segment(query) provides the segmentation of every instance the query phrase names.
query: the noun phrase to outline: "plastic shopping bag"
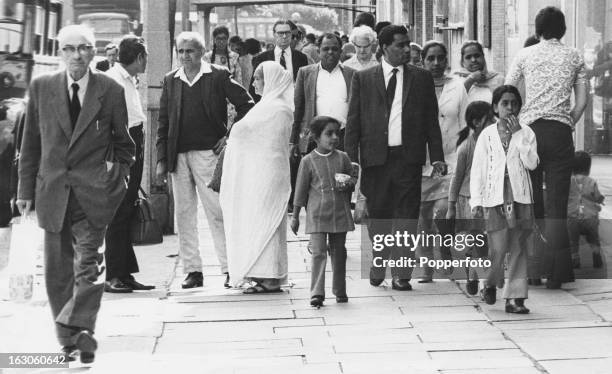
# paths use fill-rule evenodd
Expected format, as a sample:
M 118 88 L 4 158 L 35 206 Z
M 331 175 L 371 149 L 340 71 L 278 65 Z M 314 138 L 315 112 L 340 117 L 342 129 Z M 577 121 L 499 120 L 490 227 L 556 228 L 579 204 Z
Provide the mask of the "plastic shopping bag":
M 43 231 L 38 226 L 35 218 L 31 217 L 20 217 L 12 226 L 8 268 L 9 280 L 9 293 L 11 301 L 20 302 L 27 302 L 32 298 L 33 290 L 33 282 L 36 269 L 36 252 L 41 247 L 43 240 Z

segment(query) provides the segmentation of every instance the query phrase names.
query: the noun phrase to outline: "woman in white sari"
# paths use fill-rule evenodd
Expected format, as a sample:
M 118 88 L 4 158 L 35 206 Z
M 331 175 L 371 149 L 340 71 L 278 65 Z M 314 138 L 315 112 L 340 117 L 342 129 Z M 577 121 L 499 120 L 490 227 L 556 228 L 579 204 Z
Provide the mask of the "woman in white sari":
M 287 275 L 286 213 L 290 194 L 289 141 L 293 116 L 293 82 L 290 74 L 274 61 L 267 61 L 259 65 L 254 74 L 254 84 L 257 93 L 262 95 L 262 99 L 253 107 L 243 119 L 233 125 L 224 158 L 220 192 L 220 201 L 223 213 L 227 247 L 228 267 L 231 281 L 235 287 L 249 281 L 254 282 L 254 286 L 247 288 L 244 293 L 278 292 Z

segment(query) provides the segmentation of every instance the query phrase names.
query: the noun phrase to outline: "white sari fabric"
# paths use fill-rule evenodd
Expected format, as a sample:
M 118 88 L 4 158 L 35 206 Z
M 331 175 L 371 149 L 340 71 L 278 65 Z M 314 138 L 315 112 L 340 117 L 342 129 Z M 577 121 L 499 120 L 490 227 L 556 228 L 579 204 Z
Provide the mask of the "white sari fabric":
M 220 199 L 223 215 L 227 248 L 228 266 L 231 282 L 237 286 L 253 278 L 261 278 L 286 279 L 288 268 L 287 260 L 286 221 L 287 209 L 290 193 L 289 145 L 293 113 L 293 82 L 290 74 L 277 63 L 272 61 L 262 62 L 264 81 L 264 88 L 262 99 L 238 122 L 232 128 L 225 153 L 221 183 Z

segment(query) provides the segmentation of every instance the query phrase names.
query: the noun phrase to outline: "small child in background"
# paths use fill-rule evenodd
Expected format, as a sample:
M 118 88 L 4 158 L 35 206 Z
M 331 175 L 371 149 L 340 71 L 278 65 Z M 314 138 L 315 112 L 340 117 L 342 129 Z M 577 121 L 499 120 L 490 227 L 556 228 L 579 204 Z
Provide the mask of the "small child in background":
M 573 268 L 581 268 L 579 249 L 579 244 L 580 236 L 584 235 L 588 244 L 590 244 L 592 252 L 593 268 L 602 268 L 602 262 L 600 241 L 598 232 L 599 224 L 599 212 L 604 201 L 604 197 L 600 192 L 596 181 L 589 176 L 591 167 L 591 157 L 587 152 L 581 151 L 575 152 L 573 172 L 570 185 L 570 191 L 568 203 L 568 228 L 570 243 L 572 254 Z
M 456 233 L 466 232 L 483 235 L 485 226 L 477 224 L 482 220 L 473 220 L 469 202 L 470 196 L 470 175 L 476 142 L 482 130 L 492 122 L 491 104 L 483 101 L 474 101 L 466 107 L 465 117 L 467 126 L 460 131 L 457 143 L 457 164 L 449 189 L 448 207 L 446 219 L 456 219 L 455 229 Z M 466 291 L 473 296 L 478 292 L 478 271 L 473 268 L 466 268 L 467 278 Z M 474 247 L 466 250 L 466 256 L 473 258 L 482 257 L 486 248 Z
M 311 295 L 310 306 L 321 307 L 325 298 L 325 273 L 328 248 L 331 256 L 333 273 L 332 290 L 338 303 L 348 303 L 346 291 L 346 265 L 347 253 L 345 245 L 347 232 L 355 229 L 350 207 L 351 194 L 356 182 L 356 176 L 349 158 L 345 152 L 336 150 L 339 140 L 340 123 L 332 117 L 317 116 L 309 124 L 311 136 L 318 146 L 302 159 L 299 166 L 294 199 L 294 208 L 290 225 L 292 230 L 296 235 L 300 224 L 299 217 L 302 206 L 306 208 L 307 215 L 305 232 L 310 235 L 309 248 L 312 254 Z

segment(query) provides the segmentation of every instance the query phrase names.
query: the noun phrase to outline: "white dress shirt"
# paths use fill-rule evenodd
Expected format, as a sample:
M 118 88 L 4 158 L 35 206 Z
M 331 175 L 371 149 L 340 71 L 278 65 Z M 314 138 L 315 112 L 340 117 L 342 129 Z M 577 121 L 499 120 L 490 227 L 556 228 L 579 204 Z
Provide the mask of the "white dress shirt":
M 402 104 L 403 82 L 403 77 L 404 69 L 403 65 L 394 67 L 387 63 L 383 57 L 382 62 L 382 66 L 385 82 L 385 87 L 387 87 L 392 76 L 393 75 L 392 70 L 397 68 L 396 78 L 397 82 L 394 99 L 390 110 L 388 129 L 388 146 L 398 146 L 402 145 Z
M 191 87 L 198 82 L 197 81 L 201 78 L 203 74 L 207 73 L 211 73 L 212 71 L 210 64 L 208 62 L 202 61 L 200 68 L 200 70 L 196 75 L 193 80 L 194 81 L 189 81 L 184 71 L 184 67 L 179 68 L 175 74 L 174 77 L 179 79 L 184 82 L 190 87 Z
M 67 71 L 67 80 L 69 99 L 72 100 L 73 92 L 72 87 L 71 87 L 73 83 L 77 83 L 79 87 L 77 93 L 78 97 L 81 107 L 83 106 L 86 90 L 89 81 L 90 73 L 88 68 L 85 74 L 80 80 L 76 81 L 73 80 Z
M 340 122 L 341 128 L 345 128 L 348 111 L 348 95 L 346 82 L 343 73 L 339 64 L 333 69 L 331 73 L 324 69 L 319 62 L 319 70 L 316 83 L 316 116 L 322 115 L 334 118 Z
M 124 88 L 124 92 L 126 103 L 128 118 L 128 124 L 130 128 L 138 125 L 146 121 L 146 117 L 143 110 L 140 98 L 140 95 L 137 89 L 135 77 L 131 76 L 120 63 L 117 63 L 105 73 L 112 78 Z
M 292 55 L 292 51 L 290 47 L 286 47 L 288 48 L 284 49 L 285 53 L 285 61 L 286 69 L 291 75 L 292 79 L 294 78 L 293 76 Z M 280 64 L 280 60 L 281 54 L 283 50 L 280 47 L 276 46 L 274 50 L 274 57 L 276 62 Z

